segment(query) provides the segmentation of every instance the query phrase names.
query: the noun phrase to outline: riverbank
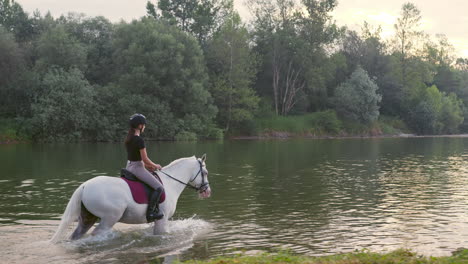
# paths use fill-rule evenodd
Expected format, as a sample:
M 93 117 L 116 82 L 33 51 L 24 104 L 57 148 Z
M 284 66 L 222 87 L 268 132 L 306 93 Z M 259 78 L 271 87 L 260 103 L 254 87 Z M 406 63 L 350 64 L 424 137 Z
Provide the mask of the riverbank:
M 340 136 L 336 136 L 330 135 L 326 136 L 302 135 L 297 135 L 286 132 L 277 132 L 258 136 L 234 136 L 229 139 L 236 140 L 258 140 L 281 139 L 306 138 L 315 139 L 346 139 L 369 138 L 468 138 L 468 134 L 441 135 L 426 135 L 404 134 L 405 133 L 397 134 L 393 134 L 371 135 L 357 135 L 345 136 L 347 135 Z
M 22 142 L 26 142 L 26 140 L 6 134 L 0 134 L 0 145 L 7 144 L 16 144 Z
M 272 115 L 262 118 L 256 120 L 242 130 L 233 132 L 228 138 L 235 139 L 278 139 L 301 138 L 312 138 L 316 139 L 329 138 L 352 138 L 385 137 L 401 137 L 414 136 L 411 131 L 402 120 L 396 118 L 381 116 L 380 119 L 368 124 L 362 124 L 352 121 L 339 118 L 334 111 L 328 110 L 329 111 L 317 112 L 303 115 L 287 116 L 280 116 Z
M 288 252 L 282 252 L 275 254 L 264 254 L 252 256 L 243 255 L 231 257 L 221 257 L 209 260 L 200 261 L 196 260 L 186 261 L 181 263 L 194 264 L 235 264 L 239 263 L 254 264 L 267 264 L 274 263 L 281 264 L 285 263 L 300 264 L 306 263 L 310 264 L 391 264 L 395 263 L 406 264 L 464 264 L 468 263 L 468 249 L 460 249 L 453 253 L 453 255 L 449 257 L 424 257 L 408 250 L 401 249 L 385 254 L 375 253 L 364 250 L 359 252 L 320 257 L 312 257 L 295 255 Z

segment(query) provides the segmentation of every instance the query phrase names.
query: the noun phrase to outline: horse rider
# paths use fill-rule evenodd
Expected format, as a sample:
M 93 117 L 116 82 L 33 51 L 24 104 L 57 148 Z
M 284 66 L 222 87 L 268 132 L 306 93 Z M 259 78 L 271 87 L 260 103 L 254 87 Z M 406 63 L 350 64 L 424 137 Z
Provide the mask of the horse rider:
M 129 123 L 130 127 L 125 142 L 128 160 L 126 169 L 135 175 L 140 180 L 152 187 L 154 191 L 152 193 L 149 202 L 146 217 L 148 222 L 152 222 L 163 218 L 164 214 L 159 211 L 159 202 L 164 189 L 162 185 L 150 171 L 160 170 L 161 166 L 151 161 L 148 157 L 144 140 L 141 136 L 145 129 L 146 125 L 146 119 L 144 115 L 140 114 L 135 114 L 130 117 Z

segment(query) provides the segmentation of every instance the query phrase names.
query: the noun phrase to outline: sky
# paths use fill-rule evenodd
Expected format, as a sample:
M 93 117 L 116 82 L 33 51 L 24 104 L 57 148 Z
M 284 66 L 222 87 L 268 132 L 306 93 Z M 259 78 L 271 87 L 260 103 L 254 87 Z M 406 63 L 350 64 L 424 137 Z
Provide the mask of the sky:
M 454 46 L 458 56 L 468 58 L 468 13 L 468 1 L 464 0 L 411 0 L 420 10 L 423 18 L 421 28 L 432 37 L 438 34 L 445 34 Z M 130 21 L 146 14 L 145 8 L 147 0 L 31 0 L 16 0 L 26 11 L 31 13 L 37 9 L 43 14 L 48 11 L 55 17 L 72 12 L 84 13 L 89 16 L 96 16 L 101 15 L 115 22 L 122 20 Z M 338 0 L 338 6 L 333 12 L 333 19 L 341 26 L 345 25 L 352 29 L 359 29 L 365 20 L 372 25 L 380 25 L 382 29 L 382 37 L 387 38 L 393 36 L 393 28 L 402 6 L 407 0 Z M 244 0 L 235 0 L 236 7 L 243 18 L 249 18 L 249 12 Z

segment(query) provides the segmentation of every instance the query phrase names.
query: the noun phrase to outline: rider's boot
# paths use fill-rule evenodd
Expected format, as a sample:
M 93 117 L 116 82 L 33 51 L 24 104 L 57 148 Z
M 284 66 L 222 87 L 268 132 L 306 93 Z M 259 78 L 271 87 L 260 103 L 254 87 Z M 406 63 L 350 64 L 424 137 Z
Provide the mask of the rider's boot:
M 162 219 L 165 215 L 159 211 L 159 203 L 161 196 L 163 192 L 163 188 L 161 187 L 152 192 L 150 198 L 146 215 L 147 221 L 148 223 L 153 222 L 153 221 Z

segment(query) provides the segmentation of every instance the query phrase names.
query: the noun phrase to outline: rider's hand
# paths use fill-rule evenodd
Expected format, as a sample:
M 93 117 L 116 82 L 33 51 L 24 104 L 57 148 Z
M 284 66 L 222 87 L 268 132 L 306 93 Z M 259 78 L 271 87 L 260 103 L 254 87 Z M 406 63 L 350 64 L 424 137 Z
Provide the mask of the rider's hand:
M 155 165 L 155 170 L 161 170 L 162 167 L 160 166 L 162 165 L 156 164 Z
M 145 168 L 150 171 L 155 171 L 156 169 L 156 167 L 152 165 L 145 165 Z

